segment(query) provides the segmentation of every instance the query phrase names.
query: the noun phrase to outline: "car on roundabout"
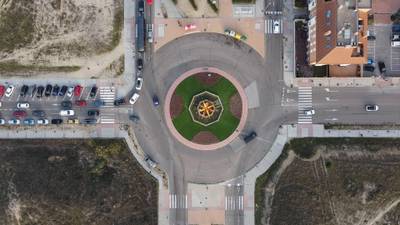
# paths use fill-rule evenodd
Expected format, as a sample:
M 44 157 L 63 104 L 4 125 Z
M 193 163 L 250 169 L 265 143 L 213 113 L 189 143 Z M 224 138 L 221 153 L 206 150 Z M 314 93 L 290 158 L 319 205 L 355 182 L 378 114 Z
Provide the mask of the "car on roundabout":
M 17 103 L 17 108 L 20 109 L 28 109 L 30 106 L 31 105 L 27 102 L 19 102 L 21 103 Z
M 9 121 L 8 119 L 8 124 L 11 125 L 19 125 L 21 123 L 19 119 L 10 119 Z
M 48 125 L 49 123 L 48 119 L 38 119 L 37 121 L 37 125 Z
M 31 125 L 29 126 L 35 125 L 35 120 L 30 118 L 29 119 L 25 119 L 23 122 L 24 125 Z

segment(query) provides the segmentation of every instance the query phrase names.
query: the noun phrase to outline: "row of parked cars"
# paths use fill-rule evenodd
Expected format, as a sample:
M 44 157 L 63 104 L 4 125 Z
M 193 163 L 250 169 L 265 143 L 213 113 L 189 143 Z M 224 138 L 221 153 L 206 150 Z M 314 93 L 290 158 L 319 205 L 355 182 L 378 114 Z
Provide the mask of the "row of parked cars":
M 28 96 L 33 97 L 36 95 L 37 98 L 55 96 L 65 96 L 69 97 L 76 96 L 80 96 L 82 92 L 83 87 L 79 85 L 71 86 L 62 85 L 62 86 L 47 84 L 46 86 L 38 85 L 34 85 L 30 86 L 26 85 L 22 85 L 20 91 L 19 95 L 22 97 Z M 9 98 L 14 92 L 16 88 L 14 85 L 11 84 L 6 87 L 0 84 L 0 98 L 4 95 Z M 92 86 L 89 96 L 93 98 L 96 96 L 98 90 L 97 86 Z
M 0 118 L 0 125 L 7 125 L 5 124 L 12 125 L 31 125 L 29 126 L 38 125 L 45 125 L 54 124 L 58 125 L 64 123 L 64 121 L 62 118 L 58 118 L 52 119 L 50 120 L 45 118 L 35 119 L 31 118 L 23 119 L 14 118 L 6 121 L 5 119 Z M 80 121 L 76 118 L 70 118 L 66 120 L 66 123 L 71 124 L 96 124 L 99 120 L 95 118 L 84 118 L 86 119 Z

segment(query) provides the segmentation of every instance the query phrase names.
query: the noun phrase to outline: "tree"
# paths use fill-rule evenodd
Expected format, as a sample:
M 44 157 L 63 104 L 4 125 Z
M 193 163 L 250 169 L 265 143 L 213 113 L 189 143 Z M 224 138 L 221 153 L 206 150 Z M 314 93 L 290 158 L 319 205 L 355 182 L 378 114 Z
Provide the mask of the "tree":
M 400 24 L 400 9 L 397 9 L 399 10 L 395 13 L 391 15 L 391 21 L 395 24 Z

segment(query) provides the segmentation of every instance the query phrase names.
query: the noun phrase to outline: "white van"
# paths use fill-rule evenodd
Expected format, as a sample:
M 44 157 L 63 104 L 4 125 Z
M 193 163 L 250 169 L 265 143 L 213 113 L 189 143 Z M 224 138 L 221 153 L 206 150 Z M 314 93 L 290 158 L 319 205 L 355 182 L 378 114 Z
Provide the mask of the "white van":
M 153 24 L 147 24 L 147 39 L 149 43 L 152 43 L 153 41 Z

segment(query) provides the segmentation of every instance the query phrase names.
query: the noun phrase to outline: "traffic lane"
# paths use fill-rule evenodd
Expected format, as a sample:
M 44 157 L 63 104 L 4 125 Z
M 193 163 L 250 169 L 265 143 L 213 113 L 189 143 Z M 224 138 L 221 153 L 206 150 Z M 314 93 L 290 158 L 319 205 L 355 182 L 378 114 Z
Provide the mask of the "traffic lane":
M 357 124 L 369 124 L 396 123 L 400 123 L 400 106 L 389 102 L 381 102 L 379 105 L 379 110 L 376 112 L 366 112 L 364 104 L 351 104 L 337 105 L 333 107 L 329 105 L 315 107 L 316 113 L 313 117 L 313 123 L 334 123 Z

